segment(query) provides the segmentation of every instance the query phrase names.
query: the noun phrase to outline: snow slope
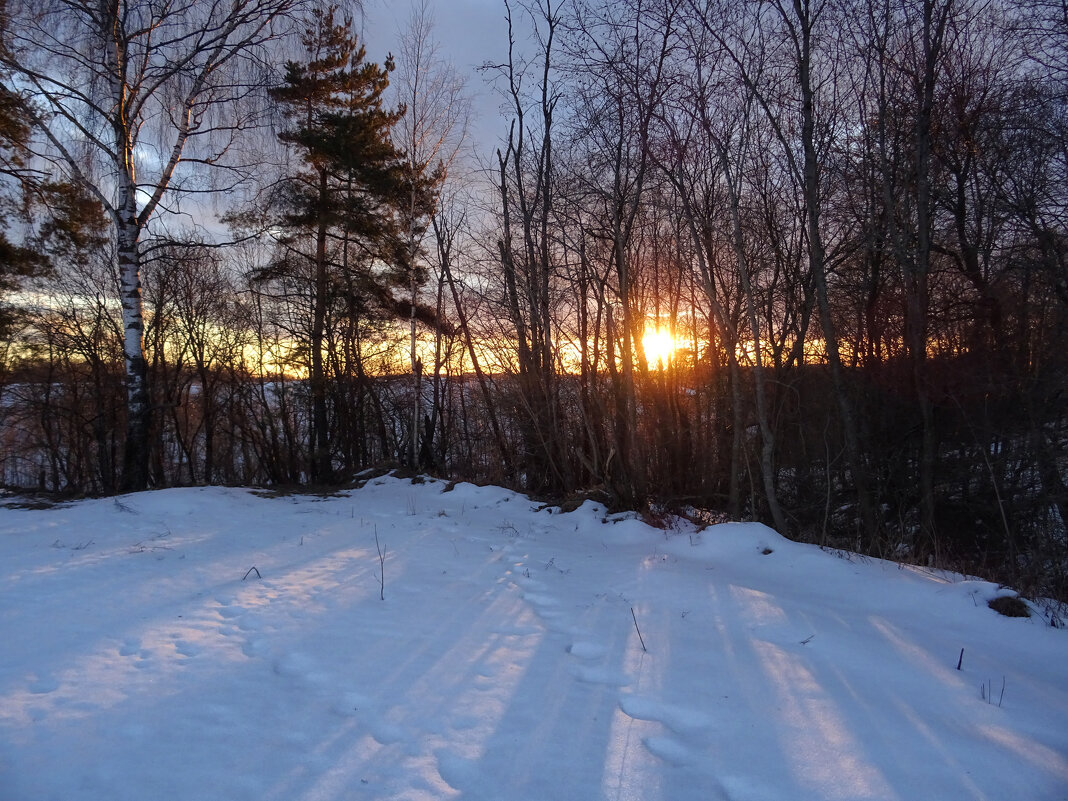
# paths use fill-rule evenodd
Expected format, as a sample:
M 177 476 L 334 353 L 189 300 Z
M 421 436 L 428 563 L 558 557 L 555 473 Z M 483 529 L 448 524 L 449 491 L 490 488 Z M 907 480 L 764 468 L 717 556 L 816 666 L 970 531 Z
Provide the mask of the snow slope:
M 845 558 L 787 541 L 760 524 L 732 524 L 664 533 L 590 504 L 564 515 L 501 489 L 382 478 L 344 495 L 263 497 L 237 488 L 173 489 L 38 510 L 0 509 L 0 801 L 149 801 L 411 799 L 710 801 L 794 801 L 801 799 L 967 799 L 1054 801 L 1068 800 L 1068 633 L 1032 620 L 1002 618 L 985 605 L 997 588 L 984 582 L 950 581 L 889 563 Z M 385 554 L 382 602 L 376 534 Z

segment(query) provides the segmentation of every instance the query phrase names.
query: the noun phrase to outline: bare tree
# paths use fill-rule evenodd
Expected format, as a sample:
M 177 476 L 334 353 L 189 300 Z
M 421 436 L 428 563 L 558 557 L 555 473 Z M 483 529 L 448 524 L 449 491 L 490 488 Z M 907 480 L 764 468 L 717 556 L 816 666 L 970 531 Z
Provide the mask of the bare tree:
M 651 150 L 652 129 L 668 86 L 667 64 L 676 45 L 676 30 L 681 0 L 633 0 L 624 4 L 587 4 L 576 17 L 571 48 L 572 68 L 585 88 L 576 94 L 573 132 L 583 139 L 573 160 L 589 166 L 579 168 L 578 179 L 601 215 L 599 236 L 609 244 L 606 256 L 621 314 L 620 385 L 617 400 L 614 444 L 619 466 L 614 482 L 621 497 L 640 504 L 647 499 L 639 431 L 634 369 L 642 371 L 647 367 L 641 336 L 648 322 L 639 311 L 639 259 L 637 255 L 639 222 L 654 166 Z M 616 370 L 611 359 L 608 370 Z
M 699 37 L 690 54 L 694 71 L 683 105 L 693 115 L 683 123 L 688 129 L 684 140 L 678 126 L 666 125 L 671 132 L 674 155 L 691 159 L 707 153 L 708 161 L 703 164 L 704 184 L 694 185 L 695 176 L 680 159 L 666 169 L 680 195 L 694 245 L 705 295 L 713 307 L 720 329 L 730 331 L 734 326 L 719 297 L 717 277 L 711 267 L 718 259 L 709 224 L 712 209 L 699 207 L 710 205 L 717 192 L 706 183 L 721 187 L 719 194 L 724 194 L 729 221 L 729 239 L 745 304 L 745 315 L 752 340 L 752 358 L 757 421 L 761 436 L 761 471 L 766 502 L 774 525 L 780 531 L 787 531 L 786 521 L 777 497 L 774 466 L 775 434 L 771 426 L 765 367 L 766 339 L 758 312 L 752 258 L 744 230 L 743 209 L 743 173 L 748 169 L 755 144 L 756 104 L 752 86 L 732 85 L 729 77 L 718 75 L 710 65 L 716 61 L 717 47 L 710 53 L 701 45 Z M 737 355 L 728 352 L 728 361 L 733 378 L 736 413 L 740 413 L 741 399 L 737 397 Z M 713 98 L 711 86 L 725 82 L 731 89 L 731 99 Z M 731 331 L 732 352 L 738 347 L 737 332 Z M 732 495 L 736 493 L 736 478 L 732 476 Z
M 521 414 L 531 487 L 541 491 L 561 489 L 569 483 L 559 410 L 551 290 L 556 269 L 551 242 L 556 169 L 554 144 L 557 107 L 561 98 L 556 60 L 562 1 L 534 0 L 517 4 L 531 22 L 534 55 L 526 60 L 516 44 L 512 2 L 505 0 L 509 37 L 508 63 L 498 66 L 512 119 L 506 144 L 497 150 L 496 188 L 499 193 L 500 231 L 496 247 L 503 280 L 503 306 L 512 330 L 507 334 L 515 343 L 518 390 L 516 398 Z M 533 78 L 534 85 L 531 98 L 524 83 Z
M 737 73 L 764 111 L 784 153 L 789 170 L 803 192 L 806 227 L 807 265 L 814 286 L 819 319 L 852 480 L 856 488 L 862 528 L 872 536 L 879 527 L 863 458 L 855 406 L 848 393 L 828 282 L 829 267 L 833 261 L 829 251 L 824 213 L 828 176 L 828 150 L 837 137 L 837 92 L 845 90 L 839 81 L 843 68 L 837 59 L 836 30 L 848 16 L 829 0 L 771 0 L 767 4 L 745 3 L 740 8 L 709 0 L 690 0 L 693 12 L 735 66 Z
M 411 175 L 434 175 L 438 182 L 446 181 L 465 140 L 470 112 L 463 79 L 442 56 L 434 36 L 434 19 L 429 0 L 418 0 L 413 4 L 406 31 L 402 33 L 394 83 L 406 113 L 396 127 L 396 140 L 405 153 Z M 421 429 L 423 414 L 421 406 L 423 365 L 417 350 L 418 294 L 425 272 L 416 268 L 427 227 L 418 224 L 428 210 L 419 209 L 420 195 L 414 182 L 410 188 L 407 238 L 411 301 L 409 320 L 412 379 L 412 411 L 408 453 L 409 464 L 416 465 L 420 460 L 420 452 L 430 452 L 433 428 Z M 440 299 L 444 285 L 444 273 L 439 269 L 437 285 Z M 444 241 L 437 241 L 438 256 Z M 440 364 L 435 363 L 435 376 L 440 371 Z
M 239 134 L 257 120 L 250 101 L 261 81 L 263 48 L 278 35 L 285 16 L 300 0 L 183 0 L 171 4 L 142 0 L 16 0 L 9 5 L 7 40 L 0 52 L 0 64 L 13 75 L 27 97 L 38 139 L 35 153 L 101 202 L 111 220 L 123 316 L 127 409 L 126 437 L 121 489 L 136 490 L 147 487 L 151 404 L 143 340 L 144 320 L 141 285 L 142 241 L 153 220 L 180 212 L 180 197 L 206 189 L 205 168 L 231 166 L 231 182 L 241 179 L 243 163 L 237 151 Z

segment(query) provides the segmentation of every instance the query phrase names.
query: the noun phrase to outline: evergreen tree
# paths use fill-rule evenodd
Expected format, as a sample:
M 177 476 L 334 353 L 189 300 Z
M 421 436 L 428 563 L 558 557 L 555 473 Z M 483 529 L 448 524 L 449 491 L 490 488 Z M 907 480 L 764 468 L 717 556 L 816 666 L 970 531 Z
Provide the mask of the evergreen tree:
M 393 65 L 391 56 L 383 66 L 365 62 L 365 51 L 352 31 L 351 19 L 338 20 L 337 6 L 312 12 L 302 37 L 306 60 L 287 63 L 284 84 L 271 92 L 292 126 L 279 133 L 279 139 L 299 152 L 300 167 L 283 181 L 276 199 L 279 216 L 274 223 L 283 230 L 284 255 L 273 267 L 272 274 L 290 276 L 308 271 L 312 275 L 309 380 L 312 408 L 311 435 L 311 481 L 324 484 L 333 480 L 324 349 L 328 308 L 335 291 L 348 292 L 350 305 L 360 308 L 377 307 L 397 316 L 409 310 L 395 299 L 390 289 L 408 284 L 415 266 L 405 238 L 411 222 L 405 215 L 425 218 L 432 205 L 434 176 L 413 175 L 404 155 L 392 142 L 391 131 L 404 114 L 403 109 L 388 110 L 382 102 Z M 412 209 L 411 192 L 415 185 L 420 202 Z
M 55 180 L 42 170 L 31 166 L 31 157 L 28 147 L 33 132 L 31 108 L 26 101 L 9 83 L 9 71 L 0 69 L 0 340 L 6 340 L 10 335 L 17 311 L 4 302 L 5 296 L 19 289 L 23 278 L 45 273 L 57 258 L 68 257 L 100 244 L 100 233 L 104 223 L 101 206 L 75 184 Z M 0 56 L 7 57 L 6 30 L 8 16 L 6 0 L 0 0 Z M 15 226 L 21 234 L 13 239 L 8 233 Z
M 5 86 L 0 85 L 0 172 L 6 184 L 19 186 L 23 179 L 22 147 L 28 135 L 28 127 L 25 123 L 19 98 Z M 17 289 L 19 277 L 28 273 L 41 266 L 41 260 L 34 251 L 11 240 L 6 230 L 0 229 L 0 296 Z M 20 205 L 16 194 L 5 192 L 0 198 L 0 220 L 5 226 L 13 208 Z M 12 319 L 12 311 L 6 305 L 0 305 L 0 339 L 7 339 Z

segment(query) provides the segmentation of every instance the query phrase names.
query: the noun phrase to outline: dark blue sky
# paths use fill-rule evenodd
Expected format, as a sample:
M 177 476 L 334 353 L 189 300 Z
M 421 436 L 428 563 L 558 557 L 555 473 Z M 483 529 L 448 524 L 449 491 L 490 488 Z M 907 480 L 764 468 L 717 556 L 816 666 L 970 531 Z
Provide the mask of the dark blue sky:
M 470 133 L 470 143 L 485 154 L 507 130 L 507 123 L 499 117 L 500 99 L 487 83 L 487 75 L 476 70 L 487 61 L 501 63 L 507 57 L 507 29 L 503 0 L 430 0 L 435 23 L 434 34 L 440 46 L 440 51 L 466 79 L 468 94 L 472 97 L 473 114 Z M 389 51 L 396 52 L 398 37 L 410 18 L 412 6 L 418 0 L 365 0 L 365 41 L 369 59 L 381 62 Z

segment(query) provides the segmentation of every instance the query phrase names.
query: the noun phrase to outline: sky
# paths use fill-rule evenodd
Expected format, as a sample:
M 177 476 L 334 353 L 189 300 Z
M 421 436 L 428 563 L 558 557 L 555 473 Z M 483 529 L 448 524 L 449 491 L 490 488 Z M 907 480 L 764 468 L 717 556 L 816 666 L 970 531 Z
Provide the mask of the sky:
M 506 122 L 499 114 L 501 100 L 489 83 L 487 74 L 477 71 L 485 62 L 502 63 L 507 58 L 507 27 L 503 0 L 430 0 L 434 21 L 434 36 L 439 45 L 441 54 L 466 80 L 466 87 L 472 102 L 472 116 L 469 138 L 470 145 L 483 153 L 491 149 L 507 130 Z M 399 38 L 406 27 L 416 0 L 365 0 L 364 38 L 369 60 L 382 62 L 388 53 L 397 51 Z

